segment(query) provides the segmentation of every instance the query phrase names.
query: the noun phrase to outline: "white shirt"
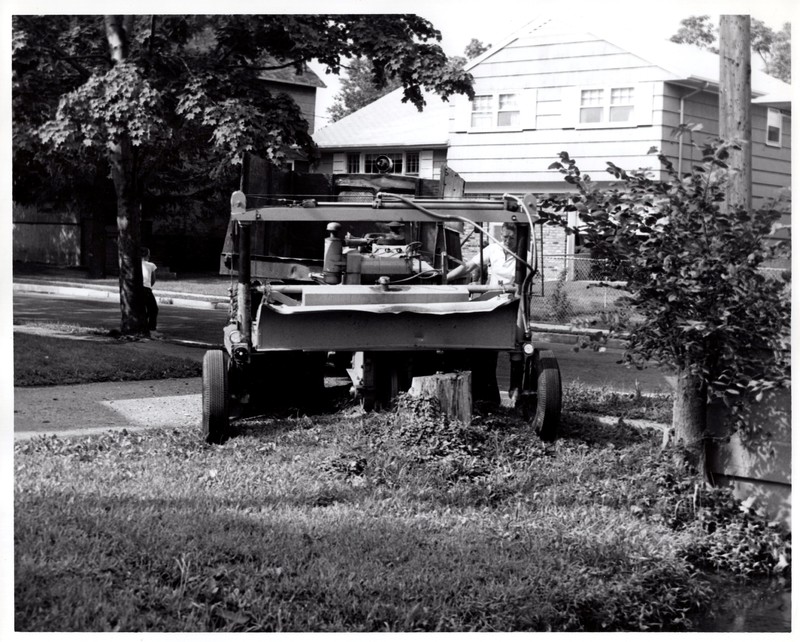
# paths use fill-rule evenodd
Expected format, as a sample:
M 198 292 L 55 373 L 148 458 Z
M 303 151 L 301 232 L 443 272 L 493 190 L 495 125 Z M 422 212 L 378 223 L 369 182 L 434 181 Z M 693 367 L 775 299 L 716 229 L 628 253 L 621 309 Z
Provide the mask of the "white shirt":
M 483 249 L 484 260 L 487 262 L 490 268 L 490 274 L 489 285 L 493 286 L 502 284 L 509 285 L 515 283 L 516 269 L 516 260 L 514 256 L 510 254 L 506 255 L 504 248 L 500 244 L 492 243 Z M 469 264 L 474 265 L 480 268 L 480 253 L 470 259 Z
M 143 283 L 144 287 L 148 288 L 152 288 L 152 278 L 153 274 L 157 268 L 155 264 L 149 261 L 142 260 L 142 271 Z

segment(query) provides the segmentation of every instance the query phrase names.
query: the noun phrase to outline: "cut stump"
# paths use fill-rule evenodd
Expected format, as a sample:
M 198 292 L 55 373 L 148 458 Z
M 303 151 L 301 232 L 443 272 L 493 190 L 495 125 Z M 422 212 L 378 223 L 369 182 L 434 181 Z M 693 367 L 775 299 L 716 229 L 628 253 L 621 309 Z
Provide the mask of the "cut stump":
M 458 421 L 465 425 L 469 425 L 472 418 L 472 393 L 471 372 L 464 372 L 437 374 L 428 376 L 414 377 L 408 393 L 413 398 L 433 398 L 438 399 L 440 411 L 447 418 Z

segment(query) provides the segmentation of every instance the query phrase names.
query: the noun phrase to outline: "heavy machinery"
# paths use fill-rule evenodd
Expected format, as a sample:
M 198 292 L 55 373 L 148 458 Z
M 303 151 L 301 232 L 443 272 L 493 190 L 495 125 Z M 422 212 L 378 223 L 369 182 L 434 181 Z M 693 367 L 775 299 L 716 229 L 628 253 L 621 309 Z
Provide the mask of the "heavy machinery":
M 223 333 L 225 350 L 208 350 L 203 361 L 203 430 L 207 442 L 218 443 L 227 439 L 231 414 L 264 399 L 294 400 L 309 404 L 324 392 L 325 364 L 338 363 L 345 367 L 355 395 L 367 409 L 385 407 L 419 375 L 471 370 L 474 400 L 500 403 L 495 370 L 499 352 L 510 357 L 510 398 L 531 419 L 533 428 L 544 439 L 556 439 L 561 405 L 561 378 L 555 355 L 532 345 L 529 318 L 530 292 L 536 270 L 535 196 L 505 196 L 501 199 L 424 199 L 379 192 L 368 202 L 304 199 L 251 208 L 243 191 L 231 197 L 231 234 L 222 257 L 223 269 L 236 276 L 236 289 L 232 289 L 231 318 Z M 490 286 L 482 279 L 471 283 L 447 283 L 447 272 L 461 262 L 461 238 L 471 233 L 478 236 L 477 251 L 482 254 L 484 236 L 496 241 L 490 226 L 506 223 L 516 226 L 516 282 Z M 305 247 L 303 257 L 253 253 L 253 248 L 269 246 L 269 237 L 294 229 L 296 248 Z

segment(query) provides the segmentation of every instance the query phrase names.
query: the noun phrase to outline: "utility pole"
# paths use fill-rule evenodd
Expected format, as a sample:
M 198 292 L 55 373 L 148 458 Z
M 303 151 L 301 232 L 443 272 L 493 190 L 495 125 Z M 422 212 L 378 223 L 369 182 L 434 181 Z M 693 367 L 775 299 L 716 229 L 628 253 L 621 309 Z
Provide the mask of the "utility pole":
M 751 208 L 752 196 L 751 69 L 750 30 L 750 17 L 746 15 L 721 15 L 720 20 L 719 38 L 720 42 L 720 97 L 719 108 L 720 138 L 727 141 L 737 141 L 741 146 L 741 150 L 732 150 L 728 162 L 731 172 L 727 190 L 727 207 L 732 208 L 737 207 Z

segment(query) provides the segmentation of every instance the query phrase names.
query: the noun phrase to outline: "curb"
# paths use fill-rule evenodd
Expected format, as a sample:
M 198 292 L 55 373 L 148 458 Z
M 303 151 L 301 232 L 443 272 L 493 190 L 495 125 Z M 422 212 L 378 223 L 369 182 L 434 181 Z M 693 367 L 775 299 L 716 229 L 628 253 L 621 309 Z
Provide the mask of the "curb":
M 119 302 L 119 294 L 116 290 L 57 283 L 47 283 L 13 282 L 13 292 L 26 292 L 44 294 L 58 294 Z M 202 295 L 191 295 L 163 290 L 154 290 L 154 294 L 159 305 L 172 305 L 183 308 L 229 310 L 228 298 Z M 597 332 L 570 328 L 566 326 L 548 325 L 534 323 L 531 328 L 534 341 L 542 343 L 558 343 L 576 346 L 581 338 Z M 605 348 L 625 349 L 626 341 L 620 339 L 608 339 Z
M 56 294 L 119 302 L 119 293 L 113 290 L 52 283 L 24 283 L 14 282 L 13 287 L 13 292 L 26 292 L 44 294 Z M 200 295 L 188 295 L 184 293 L 176 293 L 164 290 L 154 290 L 154 295 L 159 305 L 172 305 L 176 307 L 206 309 L 218 309 L 229 310 L 229 305 L 226 298 Z

